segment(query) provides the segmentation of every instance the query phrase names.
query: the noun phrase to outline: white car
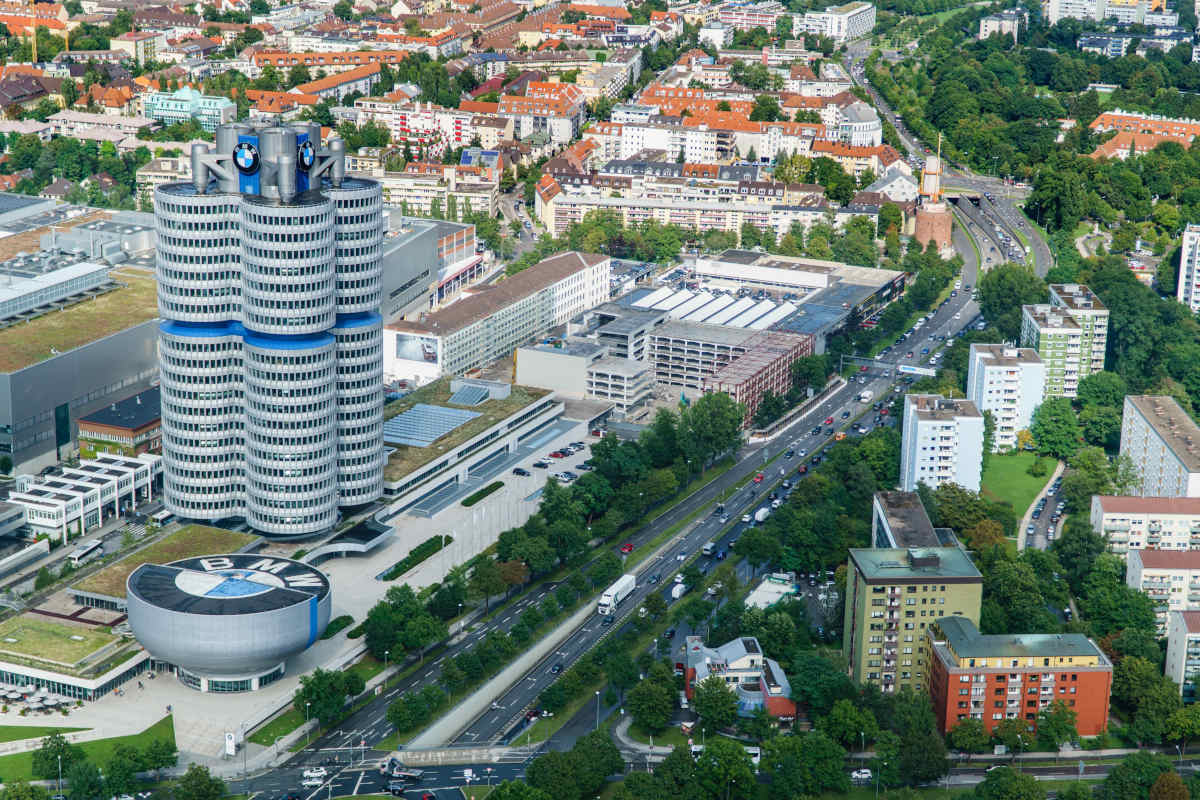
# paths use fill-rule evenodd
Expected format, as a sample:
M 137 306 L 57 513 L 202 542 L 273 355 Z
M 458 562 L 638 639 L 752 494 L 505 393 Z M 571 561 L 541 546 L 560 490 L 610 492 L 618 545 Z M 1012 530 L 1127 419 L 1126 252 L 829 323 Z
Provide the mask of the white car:
M 870 769 L 857 769 L 852 772 L 851 777 L 853 781 L 869 782 L 872 778 L 872 773 Z
M 301 788 L 317 788 L 322 786 L 324 782 L 322 779 L 316 778 L 306 778 L 301 783 Z
M 303 772 L 303 778 L 320 779 L 327 777 L 328 771 L 323 767 L 307 768 Z

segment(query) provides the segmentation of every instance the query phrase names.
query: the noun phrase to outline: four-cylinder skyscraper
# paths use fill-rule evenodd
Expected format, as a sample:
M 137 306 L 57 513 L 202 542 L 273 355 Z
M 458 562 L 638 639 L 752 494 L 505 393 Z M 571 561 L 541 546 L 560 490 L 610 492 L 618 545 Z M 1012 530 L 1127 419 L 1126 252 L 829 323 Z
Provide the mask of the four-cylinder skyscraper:
M 192 182 L 161 185 L 155 191 L 158 297 L 161 322 L 159 344 L 166 508 L 179 517 L 197 520 L 242 519 L 257 532 L 276 537 L 302 537 L 331 529 L 340 509 L 376 500 L 382 492 L 383 441 L 382 436 L 381 255 L 384 227 L 381 187 L 377 182 L 345 176 L 345 143 L 335 136 L 322 144 L 319 125 L 302 123 L 267 128 L 232 122 L 216 128 L 215 148 L 201 142 L 191 146 Z

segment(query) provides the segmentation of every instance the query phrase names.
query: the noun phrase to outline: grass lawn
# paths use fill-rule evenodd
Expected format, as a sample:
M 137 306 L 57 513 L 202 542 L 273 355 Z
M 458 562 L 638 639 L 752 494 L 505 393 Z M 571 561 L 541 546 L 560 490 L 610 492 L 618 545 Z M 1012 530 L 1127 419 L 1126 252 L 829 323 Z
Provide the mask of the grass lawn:
M 277 738 L 289 734 L 304 723 L 304 715 L 293 708 L 283 714 L 260 727 L 247 737 L 251 742 L 264 746 L 272 746 Z
M 103 647 L 118 639 L 103 629 L 74 624 L 67 624 L 24 614 L 9 619 L 0 625 L 0 652 L 61 664 L 73 665 Z
M 175 741 L 172 716 L 167 716 L 140 733 L 128 736 L 84 742 L 77 745 L 83 752 L 87 759 L 95 764 L 107 764 L 111 757 L 114 749 L 118 744 L 128 744 L 142 751 L 153 740 L 164 739 L 174 745 Z M 32 751 L 0 756 L 0 776 L 6 784 L 17 780 L 32 780 Z
M 114 597 L 124 598 L 128 576 L 138 567 L 147 563 L 163 564 L 182 559 L 201 555 L 236 552 L 259 537 L 255 535 L 202 525 L 187 525 L 146 547 L 87 577 L 75 585 L 76 589 Z
M 486 785 L 474 785 L 476 786 L 464 787 L 461 790 L 464 800 L 482 800 L 492 793 L 494 787 Z
M 1047 474 L 1040 478 L 1029 475 L 1027 470 L 1037 457 L 1034 453 L 1022 452 L 1021 453 L 1000 455 L 993 454 L 989 457 L 987 466 L 982 475 L 981 486 L 982 494 L 990 500 L 1010 502 L 1018 517 L 1022 516 L 1028 509 L 1041 489 L 1049 482 L 1053 469 L 1053 462 L 1046 458 Z
M 86 730 L 90 728 L 43 726 L 30 726 L 13 725 L 9 726 L 0 726 L 0 742 L 18 741 L 30 739 L 40 739 L 55 733 L 64 734 Z

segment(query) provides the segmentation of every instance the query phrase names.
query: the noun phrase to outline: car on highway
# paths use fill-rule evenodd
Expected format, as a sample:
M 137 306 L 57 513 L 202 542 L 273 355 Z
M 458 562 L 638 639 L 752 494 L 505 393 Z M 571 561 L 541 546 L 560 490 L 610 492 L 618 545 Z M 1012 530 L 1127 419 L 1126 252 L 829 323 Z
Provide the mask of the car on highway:
M 622 554 L 628 554 L 632 553 L 634 549 L 634 545 L 630 542 L 626 542 L 621 545 L 619 549 Z
M 761 483 L 764 479 L 764 475 L 761 471 L 755 475 L 754 480 L 753 478 L 754 483 Z
M 825 418 L 824 423 L 826 425 L 830 425 L 834 423 L 834 418 L 832 416 Z
M 651 585 L 656 585 L 661 579 L 661 573 L 655 573 L 650 575 L 647 582 Z
M 302 777 L 307 778 L 313 778 L 322 779 L 328 776 L 328 771 L 323 767 L 306 768 L 302 773 Z
M 1027 534 L 1031 534 L 1030 535 L 1034 533 L 1036 528 L 1033 524 L 1028 524 L 1026 530 Z
M 687 557 L 686 551 L 680 551 L 677 556 L 677 560 L 681 562 L 685 561 Z
M 868 371 L 868 367 L 867 365 L 864 365 L 860 366 L 859 372 L 863 372 L 864 373 Z
M 683 584 L 684 580 L 682 573 L 677 573 L 674 577 L 674 583 L 679 584 Z
M 815 426 L 810 432 L 810 435 L 819 435 L 821 432 L 821 426 L 817 425 L 819 426 Z
M 848 419 L 851 415 L 849 411 L 844 411 L 841 416 L 842 419 Z
M 300 784 L 302 788 L 317 788 L 322 786 L 324 782 L 322 779 L 316 778 L 307 778 L 302 780 Z
M 720 524 L 727 524 L 730 518 L 728 515 L 722 515 L 719 520 Z
M 512 474 L 516 476 L 527 477 L 531 475 L 529 471 L 523 468 L 517 467 L 512 470 Z
M 750 514 L 748 513 L 742 515 L 741 522 L 747 524 L 751 522 L 752 518 Z
M 786 451 L 785 456 L 786 459 L 790 459 L 794 457 L 795 453 L 795 451 L 791 449 L 790 449 Z
M 564 668 L 562 663 L 556 663 L 551 667 L 550 672 L 556 675 L 562 673 Z

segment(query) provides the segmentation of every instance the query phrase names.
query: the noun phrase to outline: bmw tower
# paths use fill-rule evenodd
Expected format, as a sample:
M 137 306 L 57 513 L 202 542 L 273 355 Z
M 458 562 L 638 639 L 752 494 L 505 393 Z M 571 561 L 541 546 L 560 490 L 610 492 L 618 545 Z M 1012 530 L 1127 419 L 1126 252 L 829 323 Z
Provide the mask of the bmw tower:
M 160 366 L 165 507 L 180 518 L 203 521 L 240 518 L 256 531 L 271 537 L 305 537 L 332 529 L 340 508 L 366 504 L 381 496 L 384 455 L 382 432 L 381 255 L 384 227 L 381 187 L 378 182 L 345 176 L 345 142 L 336 136 L 322 143 L 320 125 L 305 123 L 265 126 L 231 123 L 217 127 L 214 146 L 194 142 L 191 153 L 192 182 L 165 184 L 155 189 Z

